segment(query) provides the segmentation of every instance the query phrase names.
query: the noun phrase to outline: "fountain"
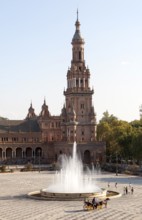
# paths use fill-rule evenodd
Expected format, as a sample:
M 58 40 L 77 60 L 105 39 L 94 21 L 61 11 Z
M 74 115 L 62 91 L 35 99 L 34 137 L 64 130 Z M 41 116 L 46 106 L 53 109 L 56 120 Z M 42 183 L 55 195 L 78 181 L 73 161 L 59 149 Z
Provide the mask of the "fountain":
M 60 156 L 61 164 L 61 170 L 60 172 L 56 174 L 54 184 L 48 187 L 47 189 L 41 191 L 47 192 L 46 191 L 50 192 L 59 193 L 82 193 L 99 192 L 101 191 L 100 188 L 95 185 L 92 178 L 91 172 L 89 173 L 88 174 L 86 178 L 85 179 L 85 175 L 83 173 L 83 165 L 81 160 L 78 156 L 76 150 L 76 141 L 73 146 L 73 150 L 72 157 L 67 157 L 66 155 L 62 155 Z
M 40 192 L 34 192 L 29 194 L 29 196 L 33 196 L 34 195 L 47 200 L 81 200 L 85 198 L 100 197 L 104 198 L 106 195 L 107 191 L 104 189 L 99 188 L 95 183 L 94 178 L 94 169 L 92 173 L 88 168 L 88 173 L 84 174 L 83 170 L 83 166 L 82 162 L 77 153 L 77 147 L 76 142 L 74 142 L 72 156 L 68 157 L 65 155 L 60 155 L 61 170 L 55 174 L 55 177 L 54 182 L 52 185 L 45 189 L 41 189 Z
M 56 174 L 54 182 L 56 182 L 54 184 L 50 186 L 46 189 L 42 189 L 41 191 L 41 195 L 48 198 L 52 199 L 57 198 L 55 199 L 66 200 L 77 200 L 91 195 L 93 196 L 97 194 L 101 195 L 103 191 L 98 187 L 94 183 L 92 178 L 91 173 L 85 178 L 85 176 L 83 173 L 83 165 L 81 160 L 77 154 L 77 149 L 76 142 L 74 142 L 72 156 L 68 157 L 65 155 L 61 155 L 59 159 L 60 159 L 61 163 L 61 170 L 60 172 Z

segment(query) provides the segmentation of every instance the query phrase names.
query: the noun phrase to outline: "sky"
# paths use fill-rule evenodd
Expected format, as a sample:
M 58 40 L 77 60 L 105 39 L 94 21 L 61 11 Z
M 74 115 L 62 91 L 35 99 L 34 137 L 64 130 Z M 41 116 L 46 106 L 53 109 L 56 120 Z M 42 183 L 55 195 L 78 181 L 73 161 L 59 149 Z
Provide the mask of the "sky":
M 15 120 L 24 119 L 28 112 L 31 102 L 38 116 L 40 112 L 45 97 L 51 115 L 60 115 L 65 99 L 63 92 L 67 85 L 66 78 L 68 68 L 71 65 L 72 51 L 71 41 L 75 31 L 76 12 L 78 7 L 79 13 L 79 18 L 81 25 L 81 34 L 85 41 L 85 61 L 90 70 L 91 76 L 90 86 L 94 88 L 93 104 L 97 115 L 97 122 L 101 119 L 106 110 L 121 120 L 132 121 L 139 118 L 139 108 L 142 103 L 142 0 L 70 0 L 72 1 L 63 0 L 0 0 L 0 116 Z

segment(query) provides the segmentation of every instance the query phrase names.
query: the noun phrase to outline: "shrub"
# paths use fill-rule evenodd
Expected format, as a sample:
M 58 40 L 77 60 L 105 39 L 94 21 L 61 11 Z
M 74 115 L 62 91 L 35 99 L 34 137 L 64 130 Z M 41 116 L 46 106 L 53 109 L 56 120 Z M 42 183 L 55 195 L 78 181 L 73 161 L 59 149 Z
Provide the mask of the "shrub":
M 28 171 L 32 171 L 33 169 L 33 164 L 29 163 L 25 165 L 25 169 L 23 170 Z
M 2 172 L 6 172 L 6 166 L 4 165 L 3 164 L 0 168 L 1 173 Z

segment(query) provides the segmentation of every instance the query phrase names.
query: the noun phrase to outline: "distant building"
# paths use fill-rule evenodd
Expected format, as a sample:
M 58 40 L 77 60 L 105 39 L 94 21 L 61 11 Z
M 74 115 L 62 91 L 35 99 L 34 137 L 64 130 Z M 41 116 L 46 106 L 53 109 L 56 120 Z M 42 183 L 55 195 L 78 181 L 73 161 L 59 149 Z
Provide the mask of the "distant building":
M 72 39 L 72 56 L 71 65 L 67 72 L 67 88 L 64 92 L 65 99 L 65 103 L 59 116 L 52 116 L 48 109 L 45 99 L 40 113 L 37 117 L 31 103 L 27 116 L 24 120 L 0 120 L 0 158 L 3 163 L 26 163 L 29 161 L 35 163 L 37 162 L 40 156 L 42 163 L 51 163 L 56 162 L 59 155 L 63 153 L 68 154 L 72 154 L 72 146 L 74 141 L 77 141 L 78 151 L 80 152 L 83 162 L 87 164 L 93 163 L 95 164 L 102 163 L 105 159 L 105 151 L 106 147 L 104 142 L 98 142 L 96 139 L 96 116 L 92 102 L 92 97 L 94 93 L 94 90 L 90 88 L 90 71 L 88 67 L 86 67 L 84 57 L 84 40 L 81 35 L 80 30 L 80 23 L 78 19 L 78 13 L 75 25 L 76 27 L 75 33 Z

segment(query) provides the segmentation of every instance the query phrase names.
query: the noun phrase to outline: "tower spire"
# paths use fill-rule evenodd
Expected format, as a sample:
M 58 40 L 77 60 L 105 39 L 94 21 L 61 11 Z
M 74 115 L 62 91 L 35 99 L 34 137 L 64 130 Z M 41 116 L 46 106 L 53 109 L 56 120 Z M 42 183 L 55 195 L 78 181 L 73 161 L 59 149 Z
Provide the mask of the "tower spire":
M 44 95 L 44 105 L 46 105 L 46 99 Z
M 81 38 L 80 27 L 79 17 L 78 8 L 77 11 L 77 19 L 75 23 L 76 28 L 75 33 L 72 40 L 72 45 L 74 41 L 75 43 L 77 41 L 79 43 L 84 44 L 84 41 L 82 37 Z
M 79 32 L 80 26 L 79 17 L 78 8 L 77 10 L 77 19 L 75 24 L 76 28 L 76 30 L 78 30 Z
M 77 22 L 78 20 L 78 7 L 77 9 Z

